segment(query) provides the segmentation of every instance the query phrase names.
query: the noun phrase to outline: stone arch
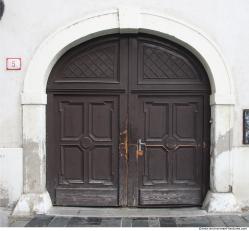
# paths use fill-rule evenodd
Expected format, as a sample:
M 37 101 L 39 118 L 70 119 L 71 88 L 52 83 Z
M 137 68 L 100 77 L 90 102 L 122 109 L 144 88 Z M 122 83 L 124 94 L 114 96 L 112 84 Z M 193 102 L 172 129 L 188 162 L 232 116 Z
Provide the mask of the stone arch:
M 230 152 L 231 146 L 232 117 L 233 113 L 234 95 L 233 83 L 231 75 L 222 55 L 218 48 L 212 40 L 200 30 L 174 18 L 148 11 L 131 8 L 120 8 L 116 10 L 111 10 L 88 16 L 61 28 L 47 38 L 39 47 L 33 56 L 26 73 L 22 95 L 23 119 L 24 175 L 24 193 L 21 197 L 14 211 L 16 215 L 29 214 L 32 212 L 45 213 L 51 205 L 50 199 L 46 190 L 45 177 L 46 166 L 45 159 L 46 155 L 45 151 L 46 135 L 45 128 L 46 120 L 45 116 L 46 102 L 46 86 L 50 71 L 58 59 L 69 49 L 83 42 L 95 37 L 115 33 L 133 33 L 144 32 L 166 38 L 180 44 L 190 50 L 203 64 L 208 74 L 212 91 L 210 98 L 212 115 L 211 138 L 211 184 L 211 190 L 206 199 L 204 206 L 210 211 L 238 210 L 237 203 L 230 190 L 232 182 L 231 171 L 231 156 Z M 32 162 L 34 159 L 40 163 L 39 168 L 33 169 Z M 230 203 L 224 205 L 220 202 L 228 200 L 231 197 Z
M 58 30 L 47 38 L 39 47 L 35 53 L 29 65 L 24 83 L 23 92 L 24 99 L 30 95 L 36 95 L 33 101 L 38 100 L 38 95 L 42 96 L 46 91 L 46 85 L 49 74 L 53 66 L 62 54 L 71 48 L 83 42 L 95 37 L 115 33 L 133 33 L 144 32 L 166 38 L 174 41 L 184 46 L 197 56 L 204 65 L 209 76 L 212 90 L 212 102 L 216 104 L 234 104 L 234 92 L 231 75 L 222 55 L 215 43 L 210 40 L 207 35 L 198 29 L 187 24 L 170 17 L 164 16 L 149 12 L 139 11 L 121 8 L 115 11 L 104 12 L 86 17 L 78 21 L 72 23 Z

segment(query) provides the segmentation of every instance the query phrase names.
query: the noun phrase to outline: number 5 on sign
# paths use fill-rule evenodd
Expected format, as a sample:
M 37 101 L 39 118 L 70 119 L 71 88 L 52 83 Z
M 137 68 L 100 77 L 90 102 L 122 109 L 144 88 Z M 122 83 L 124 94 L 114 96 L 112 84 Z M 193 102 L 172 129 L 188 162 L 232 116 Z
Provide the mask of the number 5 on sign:
M 21 58 L 6 58 L 6 70 L 21 70 Z

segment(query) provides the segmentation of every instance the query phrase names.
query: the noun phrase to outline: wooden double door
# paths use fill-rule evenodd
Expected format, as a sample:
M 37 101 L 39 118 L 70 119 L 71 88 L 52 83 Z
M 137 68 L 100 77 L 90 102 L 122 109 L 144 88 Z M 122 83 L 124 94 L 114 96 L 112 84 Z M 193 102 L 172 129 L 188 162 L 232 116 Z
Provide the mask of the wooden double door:
M 103 206 L 160 207 L 198 206 L 202 204 L 203 199 L 208 189 L 209 175 L 209 99 L 210 88 L 206 72 L 198 60 L 187 50 L 169 41 L 143 34 L 133 35 L 121 35 L 117 34 L 92 40 L 73 48 L 63 55 L 53 68 L 47 86 L 48 99 L 47 112 L 47 187 L 54 204 L 65 206 Z

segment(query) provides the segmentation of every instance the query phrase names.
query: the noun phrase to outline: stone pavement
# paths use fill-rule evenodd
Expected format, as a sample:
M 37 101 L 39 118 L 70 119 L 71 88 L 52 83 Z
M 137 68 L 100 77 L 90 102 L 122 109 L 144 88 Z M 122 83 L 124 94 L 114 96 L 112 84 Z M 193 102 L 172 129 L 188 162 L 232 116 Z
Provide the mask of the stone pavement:
M 37 215 L 32 218 L 24 218 L 10 217 L 9 222 L 9 227 L 249 227 L 249 213 L 243 213 L 242 214 L 230 215 L 206 215 L 202 216 L 172 217 L 81 217 L 71 216 Z

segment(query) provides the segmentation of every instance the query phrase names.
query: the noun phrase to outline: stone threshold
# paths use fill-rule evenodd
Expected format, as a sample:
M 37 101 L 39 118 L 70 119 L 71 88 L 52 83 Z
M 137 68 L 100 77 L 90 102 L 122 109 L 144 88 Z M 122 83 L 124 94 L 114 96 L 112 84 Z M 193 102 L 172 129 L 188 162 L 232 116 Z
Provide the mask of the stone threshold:
M 54 206 L 45 214 L 51 216 L 58 216 L 81 217 L 190 217 L 220 215 L 238 215 L 242 213 L 231 212 L 229 213 L 209 213 L 205 210 L 196 207 L 186 208 L 129 208 L 100 208 L 78 207 L 66 207 Z

